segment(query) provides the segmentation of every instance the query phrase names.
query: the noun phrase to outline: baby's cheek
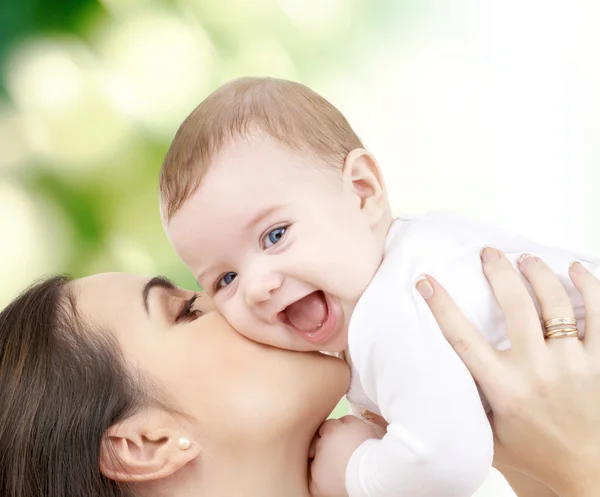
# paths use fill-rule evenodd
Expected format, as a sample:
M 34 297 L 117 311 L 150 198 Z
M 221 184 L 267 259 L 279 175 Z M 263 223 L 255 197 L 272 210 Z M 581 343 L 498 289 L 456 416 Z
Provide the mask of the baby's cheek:
M 220 313 L 236 331 L 244 333 L 244 323 L 247 327 L 249 321 L 243 317 L 243 313 L 238 309 L 236 307 L 232 302 L 228 301 L 223 302 L 216 298 L 214 304 L 216 311 Z
M 256 326 L 254 317 L 247 312 L 233 308 L 224 308 L 229 306 L 224 306 L 223 310 L 218 309 L 237 332 L 249 339 L 257 341 L 262 343 L 263 341 L 261 336 L 264 331 L 262 327 Z
M 206 313 L 214 311 L 217 309 L 214 302 L 208 294 L 203 291 L 199 294 L 197 306 L 202 312 Z

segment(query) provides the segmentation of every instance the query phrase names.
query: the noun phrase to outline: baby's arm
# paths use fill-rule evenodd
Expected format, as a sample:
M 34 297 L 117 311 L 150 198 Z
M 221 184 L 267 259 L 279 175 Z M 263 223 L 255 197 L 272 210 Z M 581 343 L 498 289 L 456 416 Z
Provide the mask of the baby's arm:
M 346 485 L 349 497 L 465 497 L 473 494 L 485 479 L 491 466 L 493 447 L 491 430 L 474 382 L 463 364 L 442 336 L 433 318 L 423 320 L 414 306 L 410 296 L 400 301 L 405 305 L 402 309 L 395 308 L 392 320 L 389 313 L 372 312 L 373 326 L 369 328 L 368 341 L 353 358 L 366 393 L 377 403 L 384 418 L 390 422 L 386 434 L 381 440 L 371 439 L 360 445 L 351 456 L 346 471 Z M 365 308 L 377 309 L 364 300 Z M 390 321 L 382 322 L 384 313 Z M 389 329 L 390 322 L 395 324 L 395 329 Z M 395 300 L 399 295 L 391 295 Z
M 346 470 L 346 486 L 350 497 L 465 497 L 473 494 L 485 479 L 491 466 L 493 451 L 493 439 L 490 426 L 473 379 L 464 365 L 444 338 L 429 310 L 414 288 L 419 272 L 412 268 L 412 254 L 391 248 L 386 255 L 381 267 L 354 311 L 349 337 L 350 355 L 364 392 L 378 407 L 383 417 L 390 423 L 382 440 L 367 440 L 353 452 Z

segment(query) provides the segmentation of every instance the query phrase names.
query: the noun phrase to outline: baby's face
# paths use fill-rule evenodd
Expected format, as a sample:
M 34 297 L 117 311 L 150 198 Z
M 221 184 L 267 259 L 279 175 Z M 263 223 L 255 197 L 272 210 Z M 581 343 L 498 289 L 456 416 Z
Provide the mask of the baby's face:
M 372 232 L 367 216 L 361 211 L 359 197 L 343 182 L 341 170 L 304 153 L 295 152 L 266 137 L 260 136 L 232 141 L 215 157 L 199 188 L 166 225 L 167 234 L 176 251 L 233 327 L 248 338 L 277 347 L 295 350 L 341 351 L 347 347 L 347 327 L 354 306 L 373 276 L 381 260 L 382 249 Z

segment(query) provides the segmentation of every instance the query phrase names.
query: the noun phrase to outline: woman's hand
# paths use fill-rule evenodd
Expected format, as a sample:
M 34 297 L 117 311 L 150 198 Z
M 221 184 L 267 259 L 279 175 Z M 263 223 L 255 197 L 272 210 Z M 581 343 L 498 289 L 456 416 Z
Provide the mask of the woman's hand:
M 496 464 L 515 469 L 544 483 L 563 497 L 588 497 L 600 495 L 600 282 L 577 262 L 570 269 L 571 279 L 584 298 L 586 309 L 586 335 L 584 341 L 574 337 L 545 339 L 536 308 L 520 277 L 503 254 L 490 247 L 482 252 L 483 269 L 504 312 L 512 349 L 505 352 L 496 352 L 472 326 L 439 283 L 429 276 L 417 282 L 417 288 L 428 304 L 445 336 L 471 372 L 491 406 L 493 413 L 491 420 L 496 438 Z M 565 288 L 547 266 L 534 256 L 520 259 L 520 269 L 531 285 L 540 305 L 543 320 L 574 316 Z

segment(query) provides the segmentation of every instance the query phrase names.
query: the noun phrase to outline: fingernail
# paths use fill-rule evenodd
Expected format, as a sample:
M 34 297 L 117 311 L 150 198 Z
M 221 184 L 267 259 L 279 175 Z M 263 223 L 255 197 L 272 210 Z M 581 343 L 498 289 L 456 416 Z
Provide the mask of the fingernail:
M 481 252 L 480 256 L 482 261 L 485 263 L 489 263 L 499 259 L 500 257 L 500 253 L 495 249 L 491 247 L 484 247 Z
M 586 268 L 578 261 L 573 261 L 575 262 L 572 262 L 570 267 L 572 271 L 578 274 L 583 274 L 587 272 Z
M 416 286 L 417 290 L 426 301 L 434 296 L 434 288 L 428 280 L 426 276 L 422 275 L 417 279 Z
M 368 421 L 372 421 L 374 418 L 372 414 L 369 410 L 363 409 L 361 413 L 361 415 L 364 419 Z
M 531 260 L 532 261 L 539 262 L 539 259 L 533 255 L 528 253 L 524 253 L 519 256 L 517 262 L 520 266 L 521 265 L 525 264 L 526 262 Z

